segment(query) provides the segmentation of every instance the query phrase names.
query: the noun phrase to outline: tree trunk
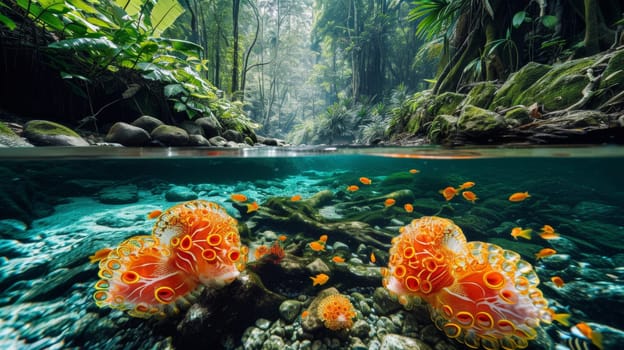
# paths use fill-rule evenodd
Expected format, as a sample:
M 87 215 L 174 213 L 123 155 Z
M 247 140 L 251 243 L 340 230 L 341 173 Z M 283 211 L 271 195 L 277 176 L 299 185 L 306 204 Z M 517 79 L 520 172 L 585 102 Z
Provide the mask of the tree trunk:
M 239 62 L 239 30 L 238 28 L 240 4 L 240 0 L 233 0 L 233 10 L 232 14 L 233 22 L 233 56 L 231 87 L 232 98 L 236 100 L 235 92 L 239 91 L 238 90 Z
M 598 8 L 596 0 L 584 0 L 584 9 L 585 29 L 584 46 L 586 51 L 585 54 L 588 55 L 592 55 L 600 51 L 599 43 L 600 35 L 599 31 L 598 12 L 597 14 Z

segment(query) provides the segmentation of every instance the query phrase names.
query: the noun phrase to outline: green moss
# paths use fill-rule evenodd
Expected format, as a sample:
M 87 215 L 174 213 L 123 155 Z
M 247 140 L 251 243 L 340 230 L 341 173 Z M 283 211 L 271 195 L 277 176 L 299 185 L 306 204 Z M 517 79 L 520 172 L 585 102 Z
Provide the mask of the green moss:
M 480 82 L 475 85 L 470 91 L 465 99 L 463 103 L 472 105 L 483 108 L 487 108 L 491 102 L 496 92 L 496 87 L 493 83 L 489 82 Z
M 586 86 L 589 81 L 585 74 L 586 69 L 595 63 L 596 56 L 571 61 L 556 65 L 552 69 L 523 92 L 514 98 L 513 105 L 519 104 L 528 105 L 536 102 L 543 104 L 545 109 L 549 111 L 561 109 L 568 107 L 578 101 L 582 96 L 582 89 Z
M 0 135 L 3 135 L 13 137 L 18 137 L 17 134 L 14 133 L 13 130 L 8 127 L 5 123 L 1 122 L 0 123 Z
M 518 106 L 509 110 L 505 113 L 504 118 L 507 123 L 512 126 L 517 126 L 525 124 L 531 121 L 530 115 L 528 109 L 523 106 Z
M 493 133 L 505 128 L 506 124 L 502 116 L 492 111 L 470 105 L 466 105 L 462 110 L 461 115 L 457 122 L 457 129 L 461 132 L 474 135 L 484 135 Z
M 54 122 L 43 120 L 33 120 L 26 123 L 24 130 L 25 133 L 45 135 L 62 135 L 80 138 L 78 134 L 72 130 L 60 124 Z
M 602 89 L 614 88 L 617 91 L 621 91 L 624 86 L 624 50 L 615 53 L 611 59 L 610 59 L 606 69 L 602 74 L 602 78 L 600 82 L 599 88 Z M 608 98 L 601 102 L 605 103 Z
M 413 133 L 417 133 L 420 127 L 422 116 L 425 104 L 429 99 L 431 95 L 431 90 L 427 90 L 418 92 L 413 95 L 403 102 L 400 108 L 394 112 L 387 131 L 388 136 L 397 135 L 406 131 Z
M 431 105 L 427 109 L 427 114 L 432 120 L 435 116 L 443 114 L 454 114 L 457 108 L 467 95 L 462 94 L 450 92 L 446 92 L 437 96 L 436 96 Z
M 457 122 L 459 118 L 455 116 L 449 115 L 437 115 L 433 120 L 431 124 L 428 132 L 428 136 L 429 140 L 433 143 L 443 143 L 449 136 L 453 134 L 456 129 Z
M 548 65 L 545 65 L 533 62 L 530 62 L 518 71 L 511 75 L 501 88 L 495 94 L 493 102 L 490 104 L 489 109 L 493 109 L 498 106 L 503 106 L 508 107 L 514 105 L 514 99 L 531 86 L 548 72 L 552 67 Z

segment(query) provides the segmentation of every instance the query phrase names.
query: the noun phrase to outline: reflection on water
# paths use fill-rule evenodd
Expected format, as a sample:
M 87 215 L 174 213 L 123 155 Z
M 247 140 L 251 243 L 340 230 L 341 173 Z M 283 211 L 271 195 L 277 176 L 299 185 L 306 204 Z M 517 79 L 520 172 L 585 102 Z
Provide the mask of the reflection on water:
M 455 325 L 450 321 L 462 306 L 453 300 L 454 312 L 438 312 L 432 322 L 425 304 L 416 303 L 410 311 L 402 306 L 382 287 L 382 268 L 389 265 L 391 240 L 414 219 L 434 215 L 452 220 L 462 230 L 467 242 L 485 242 L 516 253 L 533 266 L 544 297 L 554 315 L 570 314 L 569 325 L 556 321 L 514 336 L 517 347 L 527 340 L 529 348 L 545 349 L 575 341 L 591 346 L 592 341 L 572 332 L 581 321 L 603 337 L 604 349 L 624 348 L 624 282 L 624 192 L 620 175 L 624 172 L 624 147 L 503 148 L 291 148 L 208 149 L 54 148 L 0 149 L 0 208 L 0 348 L 182 348 L 208 345 L 214 348 L 328 348 L 410 348 L 423 342 L 433 348 L 464 349 L 467 339 L 452 340 L 454 330 L 478 330 L 477 310 L 472 316 L 476 322 Z M 89 257 L 103 248 L 113 248 L 134 235 L 150 235 L 157 220 L 147 215 L 196 198 L 216 203 L 237 220 L 241 243 L 249 248 L 248 263 L 237 280 L 220 289 L 212 287 L 183 307 L 181 312 L 162 321 L 134 318 L 121 310 L 97 307 L 93 298 L 100 265 L 89 263 Z M 347 296 L 357 314 L 348 333 L 327 329 L 315 311 L 323 296 L 335 292 Z M 528 192 L 530 197 L 514 203 L 507 198 L 515 192 Z M 513 237 L 513 228 L 531 229 L 533 234 Z M 537 260 L 536 255 L 546 247 L 556 253 Z M 456 193 L 447 201 L 440 191 L 449 187 Z M 544 235 L 544 225 L 551 226 L 558 235 Z M 244 194 L 244 202 L 233 201 L 231 194 Z M 321 274 L 328 277 L 324 284 L 313 285 L 313 280 L 323 280 Z M 489 346 L 486 338 L 476 337 L 482 347 Z M 361 176 L 371 180 L 370 185 L 360 181 Z M 474 187 L 459 188 L 472 181 Z

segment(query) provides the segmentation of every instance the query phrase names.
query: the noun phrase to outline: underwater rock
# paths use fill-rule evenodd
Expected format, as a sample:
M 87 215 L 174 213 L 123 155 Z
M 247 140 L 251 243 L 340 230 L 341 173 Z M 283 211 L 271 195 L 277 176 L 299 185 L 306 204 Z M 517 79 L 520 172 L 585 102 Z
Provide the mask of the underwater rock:
M 245 270 L 234 282 L 218 290 L 207 290 L 201 296 L 198 303 L 203 311 L 197 315 L 191 315 L 187 313 L 185 317 L 177 326 L 178 332 L 174 337 L 174 343 L 177 347 L 186 348 L 193 346 L 220 346 L 221 339 L 228 334 L 240 334 L 247 328 L 254 324 L 258 318 L 275 319 L 279 317 L 278 308 L 287 299 L 270 291 L 265 287 L 260 279 L 255 273 Z M 205 331 L 210 328 L 210 332 Z
M 294 300 L 285 300 L 279 307 L 280 316 L 287 322 L 291 323 L 299 316 L 302 304 L 301 302 Z
M 393 298 L 385 288 L 379 287 L 374 290 L 373 296 L 373 306 L 379 315 L 388 315 L 398 310 L 402 309 L 402 305 L 394 298 Z
M 98 195 L 98 199 L 101 203 L 106 204 L 125 204 L 134 203 L 138 201 L 138 189 L 136 185 L 121 185 L 119 186 L 115 186 L 107 187 L 101 190 Z
M 356 337 L 360 338 L 364 338 L 368 337 L 370 330 L 371 332 L 371 327 L 367 321 L 363 320 L 357 320 L 354 324 L 351 330 L 351 334 Z
M 302 327 L 305 332 L 313 333 L 319 330 L 324 328 L 323 322 L 318 315 L 317 312 L 322 300 L 327 297 L 331 295 L 336 295 L 341 294 L 336 288 L 332 287 L 320 291 L 317 295 L 311 302 L 307 309 L 308 313 L 307 317 L 303 318 L 301 323 Z
M 165 199 L 169 202 L 180 202 L 192 200 L 199 198 L 197 194 L 187 187 L 183 186 L 174 186 L 165 193 Z
M 607 324 L 619 324 L 624 317 L 624 285 L 621 283 L 613 283 L 601 281 L 594 282 L 586 281 L 575 281 L 566 282 L 565 288 L 557 288 L 553 290 L 558 296 L 563 304 L 575 305 L 575 307 L 583 311 L 591 319 Z
M 432 350 L 430 346 L 418 339 L 414 338 L 407 337 L 396 334 L 386 334 L 382 339 L 380 350 L 402 350 L 406 349 L 417 350 Z
M 35 239 L 27 230 L 28 227 L 27 224 L 22 221 L 15 219 L 4 219 L 0 221 L 0 237 L 4 238 L 15 239 L 21 241 L 31 241 Z
M 162 143 L 168 146 L 183 146 L 188 144 L 189 140 L 189 134 L 183 129 L 175 126 L 167 125 L 162 125 L 157 127 L 151 131 L 150 135 L 153 139 Z
M 165 124 L 160 120 L 154 117 L 148 115 L 144 115 L 134 120 L 131 125 L 137 127 L 138 127 L 144 130 L 149 134 L 150 133 L 156 128 L 160 126 Z
M 49 300 L 63 297 L 67 291 L 74 285 L 81 282 L 89 281 L 93 273 L 91 266 L 83 265 L 72 268 L 61 268 L 53 269 L 40 280 L 35 283 L 17 299 L 16 303 L 25 303 L 35 301 Z
M 4 146 L 9 147 L 33 147 L 33 145 L 24 139 L 19 136 L 10 128 L 4 123 L 0 121 L 0 147 Z
M 619 216 L 621 217 L 624 213 L 622 213 L 622 209 L 618 207 L 602 203 L 589 201 L 581 201 L 575 205 L 573 209 L 574 215 L 585 220 L 591 219 L 598 220 L 606 220 L 610 219 L 615 216 Z
M 212 115 L 206 117 L 202 117 L 195 120 L 195 124 L 196 124 L 202 128 L 204 136 L 209 139 L 220 134 L 223 129 L 219 122 L 217 118 Z
M 54 122 L 43 120 L 32 120 L 27 122 L 24 126 L 23 136 L 31 143 L 38 146 L 89 146 L 89 143 L 87 142 L 75 132 L 69 128 Z
M 105 138 L 106 142 L 118 143 L 125 146 L 133 147 L 144 146 L 148 144 L 151 138 L 148 132 L 142 128 L 122 122 L 116 122 L 109 130 Z
M 95 222 L 96 224 L 113 228 L 119 228 L 137 226 L 141 222 L 145 221 L 145 216 L 141 215 L 131 212 L 121 212 L 115 211 L 111 213 L 106 213 L 98 218 Z
M 20 220 L 29 225 L 34 219 L 50 215 L 54 209 L 48 202 L 49 199 L 43 195 L 43 191 L 35 186 L 35 182 L 7 168 L 0 167 L 0 179 L 4 179 L 0 183 L 0 214 L 0 219 L 15 219 Z

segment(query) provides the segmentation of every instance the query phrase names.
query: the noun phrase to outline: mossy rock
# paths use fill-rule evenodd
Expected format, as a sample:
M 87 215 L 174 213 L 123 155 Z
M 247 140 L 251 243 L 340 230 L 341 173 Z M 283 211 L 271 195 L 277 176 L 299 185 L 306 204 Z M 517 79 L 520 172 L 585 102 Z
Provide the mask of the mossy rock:
M 431 95 L 431 90 L 425 90 L 416 93 L 404 101 L 403 102 L 399 111 L 395 113 L 390 121 L 387 131 L 387 136 L 397 135 L 409 129 L 408 125 L 415 113 L 422 109 L 422 108 L 429 99 Z M 419 122 L 414 121 L 412 124 L 420 125 Z
M 40 146 L 88 146 L 90 145 L 75 132 L 69 128 L 54 122 L 43 120 L 31 120 L 24 125 L 24 130 L 23 134 L 32 144 Z
M 425 122 L 426 118 L 426 113 L 425 109 L 418 109 L 415 113 L 411 114 L 411 116 L 407 123 L 406 127 L 406 131 L 412 134 L 416 134 L 420 131 L 421 127 Z
M 508 125 L 514 127 L 525 124 L 531 121 L 530 113 L 527 107 L 521 106 L 517 106 L 510 109 L 505 113 L 504 118 Z
M 466 95 L 452 92 L 446 92 L 437 96 L 436 96 L 432 103 L 431 103 L 427 109 L 428 116 L 432 119 L 438 115 L 445 114 L 449 115 L 454 114 L 456 110 L 461 103 L 466 97 Z
M 523 92 L 514 99 L 514 105 L 530 105 L 536 102 L 544 105 L 544 109 L 548 111 L 564 109 L 572 105 L 582 98 L 582 91 L 589 82 L 589 78 L 585 74 L 586 70 L 595 63 L 597 58 L 594 56 L 567 62 L 553 66 L 553 68 Z
M 462 108 L 461 114 L 457 122 L 457 130 L 462 133 L 475 137 L 491 135 L 506 128 L 507 124 L 502 116 L 495 112 L 474 106 L 470 105 L 467 105 Z
M 429 140 L 433 143 L 442 143 L 452 135 L 456 130 L 459 117 L 448 115 L 442 114 L 444 115 L 439 115 L 434 118 L 429 128 L 428 132 L 428 136 Z
M 462 103 L 467 106 L 468 104 L 483 108 L 487 108 L 490 104 L 496 92 L 496 87 L 493 83 L 489 82 L 479 82 L 472 88 Z
M 492 110 L 498 106 L 502 106 L 506 107 L 514 105 L 514 99 L 531 86 L 548 72 L 552 67 L 548 65 L 545 65 L 533 62 L 529 62 L 529 63 L 516 72 L 511 75 L 499 90 L 495 93 L 494 98 L 489 107 Z
M 615 55 L 610 59 L 606 69 L 602 74 L 603 79 L 601 79 L 599 88 L 603 89 L 612 87 L 620 91 L 624 85 L 624 50 L 621 50 L 613 54 Z
M 9 147 L 32 147 L 32 145 L 21 138 L 11 129 L 4 123 L 0 121 L 0 147 L 4 146 Z

